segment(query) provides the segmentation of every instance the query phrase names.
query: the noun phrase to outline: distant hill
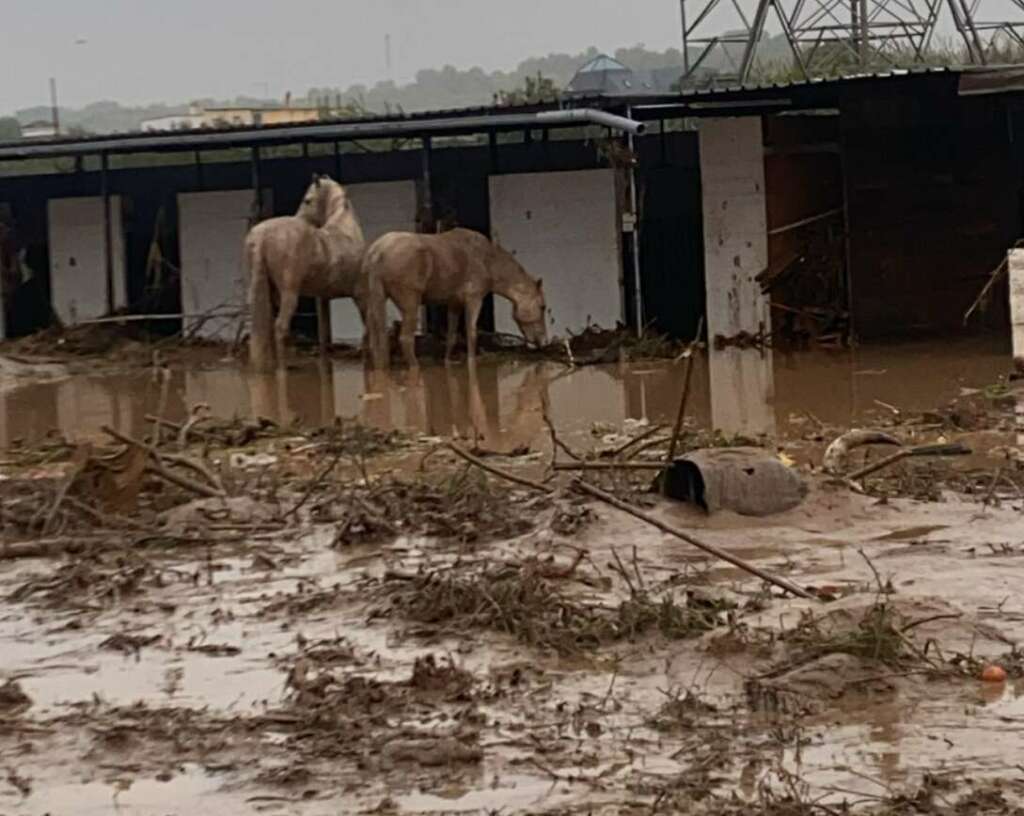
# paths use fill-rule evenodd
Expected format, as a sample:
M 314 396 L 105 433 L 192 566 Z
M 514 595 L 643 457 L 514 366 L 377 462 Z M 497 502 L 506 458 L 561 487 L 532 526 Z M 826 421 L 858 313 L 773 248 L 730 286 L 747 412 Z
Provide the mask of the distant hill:
M 326 98 L 333 105 L 349 106 L 375 113 L 408 112 L 487 105 L 491 104 L 498 93 L 521 87 L 527 78 L 541 74 L 559 87 L 567 86 L 579 67 L 601 53 L 594 46 L 578 54 L 556 53 L 525 59 L 514 70 L 487 72 L 480 68 L 458 69 L 452 66 L 420 70 L 411 83 L 400 85 L 390 82 L 342 87 L 328 85 L 308 89 L 305 96 L 293 99 L 295 105 L 314 104 Z M 234 99 L 200 99 L 177 103 L 157 103 L 139 106 L 125 106 L 113 101 L 98 101 L 80 109 L 60 108 L 62 126 L 93 133 L 138 131 L 143 120 L 185 112 L 191 102 L 210 106 L 280 104 L 280 100 L 267 100 L 240 95 Z M 662 51 L 650 51 L 641 44 L 616 50 L 611 56 L 636 71 L 677 68 L 682 74 L 683 57 L 680 49 L 672 48 Z M 727 53 L 719 48 L 702 66 L 713 71 L 732 72 L 739 60 L 741 49 L 735 46 Z M 765 40 L 760 50 L 762 56 L 788 58 L 788 48 L 783 37 L 779 35 Z M 23 124 L 51 118 L 49 107 L 37 106 L 17 111 L 14 116 Z M 691 59 L 696 59 L 698 53 L 691 48 Z
M 514 70 L 487 72 L 480 68 L 458 69 L 452 66 L 418 71 L 412 83 L 400 85 L 389 82 L 379 82 L 373 86 L 357 85 L 346 87 L 326 86 L 309 89 L 304 98 L 293 99 L 294 104 L 299 105 L 327 98 L 335 105 L 340 97 L 343 105 L 354 105 L 371 112 L 420 111 L 492 104 L 496 94 L 521 86 L 527 76 L 536 76 L 538 72 L 551 79 L 561 88 L 567 84 L 581 65 L 601 52 L 592 47 L 578 54 L 559 53 L 525 59 Z M 185 112 L 190 102 L 212 105 L 280 104 L 280 100 L 264 100 L 246 96 L 228 100 L 201 99 L 178 103 L 157 103 L 139 106 L 125 106 L 113 101 L 99 101 L 80 109 L 60 108 L 62 126 L 94 133 L 138 131 L 143 120 Z M 639 45 L 617 50 L 613 56 L 630 67 L 639 70 L 679 66 L 681 74 L 683 61 L 680 49 L 650 51 Z M 50 109 L 44 105 L 16 111 L 15 116 L 22 123 L 50 119 Z

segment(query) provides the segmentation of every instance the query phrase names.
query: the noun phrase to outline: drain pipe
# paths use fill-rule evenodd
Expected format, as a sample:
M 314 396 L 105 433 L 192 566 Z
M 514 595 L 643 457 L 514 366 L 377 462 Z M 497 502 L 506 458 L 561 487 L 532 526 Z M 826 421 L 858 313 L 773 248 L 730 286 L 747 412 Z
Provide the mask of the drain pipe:
M 644 133 L 646 128 L 644 123 L 632 119 L 628 113 L 626 117 L 613 114 L 597 109 L 588 108 L 584 109 L 573 109 L 536 113 L 538 124 L 554 124 L 563 125 L 576 123 L 601 125 L 633 135 L 640 135 Z

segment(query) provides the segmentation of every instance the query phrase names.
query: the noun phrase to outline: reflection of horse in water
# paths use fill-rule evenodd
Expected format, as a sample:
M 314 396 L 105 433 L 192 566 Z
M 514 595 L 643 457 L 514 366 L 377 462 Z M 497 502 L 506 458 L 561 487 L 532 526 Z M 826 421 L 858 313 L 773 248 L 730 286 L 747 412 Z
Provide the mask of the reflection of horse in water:
M 378 371 L 367 372 L 367 390 L 376 397 L 366 402 L 363 417 L 370 424 L 381 428 L 400 427 L 434 436 L 455 436 L 485 448 L 503 450 L 533 443 L 539 433 L 543 433 L 543 404 L 547 397 L 548 374 L 544 363 L 514 369 L 510 376 L 506 366 L 482 366 L 471 360 L 465 367 L 431 366 L 419 372 L 411 370 L 401 375 Z
M 429 367 L 419 371 L 397 372 L 362 370 L 351 365 L 335 366 L 325 363 L 299 370 L 253 373 L 246 375 L 251 413 L 285 423 L 298 419 L 305 424 L 329 426 L 336 418 L 355 419 L 382 430 L 399 429 L 431 435 L 460 437 L 483 447 L 503 450 L 531 444 L 543 430 L 543 404 L 547 396 L 548 368 L 542 363 L 511 369 L 501 366 Z M 361 384 L 366 394 L 358 396 Z

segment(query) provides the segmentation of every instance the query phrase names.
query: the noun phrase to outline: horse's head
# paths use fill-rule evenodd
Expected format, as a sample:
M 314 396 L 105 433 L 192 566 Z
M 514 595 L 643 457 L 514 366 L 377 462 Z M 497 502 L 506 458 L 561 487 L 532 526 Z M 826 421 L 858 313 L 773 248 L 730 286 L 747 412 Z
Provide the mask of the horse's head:
M 296 215 L 319 229 L 339 213 L 348 210 L 349 206 L 347 195 L 343 186 L 326 175 L 322 175 L 314 173 L 311 182 L 304 195 Z
M 513 317 L 524 337 L 529 343 L 538 347 L 545 345 L 547 340 L 546 321 L 546 307 L 542 283 L 541 279 L 534 279 L 523 271 L 524 281 L 514 289 L 513 306 Z
M 546 321 L 546 307 L 542 281 L 529 275 L 514 256 L 494 241 L 492 245 L 494 249 L 493 261 L 495 275 L 512 283 L 509 289 L 509 297 L 513 306 L 513 317 L 528 343 L 539 347 L 545 345 L 547 340 Z
M 513 316 L 523 335 L 528 342 L 539 347 L 545 345 L 547 341 L 546 319 L 546 308 L 542 282 L 539 278 L 525 285 L 522 290 L 523 296 L 515 301 L 513 312 Z

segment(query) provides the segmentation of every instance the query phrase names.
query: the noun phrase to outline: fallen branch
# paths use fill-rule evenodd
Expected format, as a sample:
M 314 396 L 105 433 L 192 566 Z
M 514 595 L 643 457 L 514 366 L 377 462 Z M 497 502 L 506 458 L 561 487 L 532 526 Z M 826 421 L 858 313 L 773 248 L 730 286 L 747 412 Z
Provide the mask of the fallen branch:
M 671 466 L 675 456 L 684 420 L 689 397 L 693 365 L 693 358 L 703 332 L 705 318 L 703 314 L 699 321 L 697 331 L 694 338 L 689 347 L 689 354 L 686 360 L 686 366 L 683 385 L 676 420 L 670 440 L 670 445 L 665 461 L 666 467 Z M 661 487 L 664 493 L 666 481 L 663 475 Z
M 542 414 L 544 423 L 548 429 L 552 444 L 552 466 L 555 467 L 555 460 L 558 450 L 562 450 L 568 456 L 575 461 L 580 461 L 581 457 L 565 444 L 558 436 L 554 425 L 550 417 L 548 400 L 545 392 L 542 399 Z
M 179 433 L 181 432 L 183 425 L 167 419 L 159 418 L 151 414 L 145 414 L 144 419 L 148 422 L 153 422 Z M 218 435 L 204 430 L 193 428 L 189 430 L 191 434 L 210 440 L 222 441 Z
M 659 462 L 635 461 L 615 461 L 611 462 L 585 462 L 555 463 L 552 468 L 556 471 L 593 470 L 614 470 L 618 469 L 631 470 L 663 470 L 667 467 L 665 463 Z
M 506 480 L 537 491 L 549 494 L 553 493 L 554 489 L 548 486 L 532 480 L 512 474 L 493 466 L 474 456 L 454 442 L 448 442 L 447 447 L 454 453 L 468 462 L 485 471 Z
M 61 554 L 81 552 L 86 546 L 98 546 L 104 549 L 113 548 L 113 540 L 108 531 L 101 534 L 78 535 L 71 537 L 60 537 L 27 541 L 0 543 L 0 561 L 9 560 L 50 557 Z
M 1009 257 L 1008 253 L 1003 258 L 999 265 L 994 269 L 985 285 L 979 294 L 963 316 L 963 326 L 967 325 L 973 313 L 979 309 L 986 300 L 991 290 L 1004 272 L 1008 270 Z M 1013 249 L 1019 248 L 1024 244 L 1024 240 L 1019 240 L 1014 243 Z
M 573 483 L 574 487 L 584 493 L 639 519 L 708 553 L 799 597 L 811 600 L 818 600 L 814 595 L 786 579 L 774 575 L 742 559 L 703 541 L 650 515 L 627 504 L 616 497 L 580 479 L 576 479 Z
M 88 461 L 88 456 L 82 462 L 72 469 L 59 488 L 54 501 L 43 524 L 41 532 L 44 536 L 51 532 L 54 522 L 62 504 L 67 499 L 69 491 L 84 471 Z
M 953 444 L 945 444 L 927 445 L 904 449 L 855 471 L 846 478 L 850 481 L 856 481 L 904 459 L 913 457 L 926 456 L 936 456 L 969 455 L 973 451 L 962 444 L 955 443 Z
M 165 467 L 162 461 L 162 455 L 152 446 L 116 431 L 105 424 L 100 430 L 120 442 L 140 448 L 150 454 L 151 460 L 146 466 L 146 470 L 182 488 L 208 498 L 222 498 L 226 496 L 225 491 L 187 478 L 176 473 Z M 181 456 L 167 456 L 168 460 L 191 467 L 202 473 L 209 476 L 208 471 L 201 465 Z
M 343 456 L 343 452 L 339 450 L 333 457 L 327 466 L 317 475 L 297 502 L 281 518 L 286 519 L 295 514 L 306 504 L 316 490 L 336 468 Z
M 663 429 L 662 425 L 656 424 L 637 436 L 629 440 L 611 451 L 600 453 L 601 458 L 612 458 L 616 459 L 621 456 L 632 447 L 649 439 Z
M 74 497 L 68 496 L 65 501 L 68 505 L 77 509 L 98 523 L 108 527 L 120 526 L 142 531 L 149 531 L 152 527 L 122 516 L 105 514 Z
M 178 434 L 178 448 L 184 451 L 187 447 L 189 433 L 193 430 L 194 426 L 208 417 L 211 409 L 207 403 L 198 403 L 192 407 L 189 418 L 182 426 Z

